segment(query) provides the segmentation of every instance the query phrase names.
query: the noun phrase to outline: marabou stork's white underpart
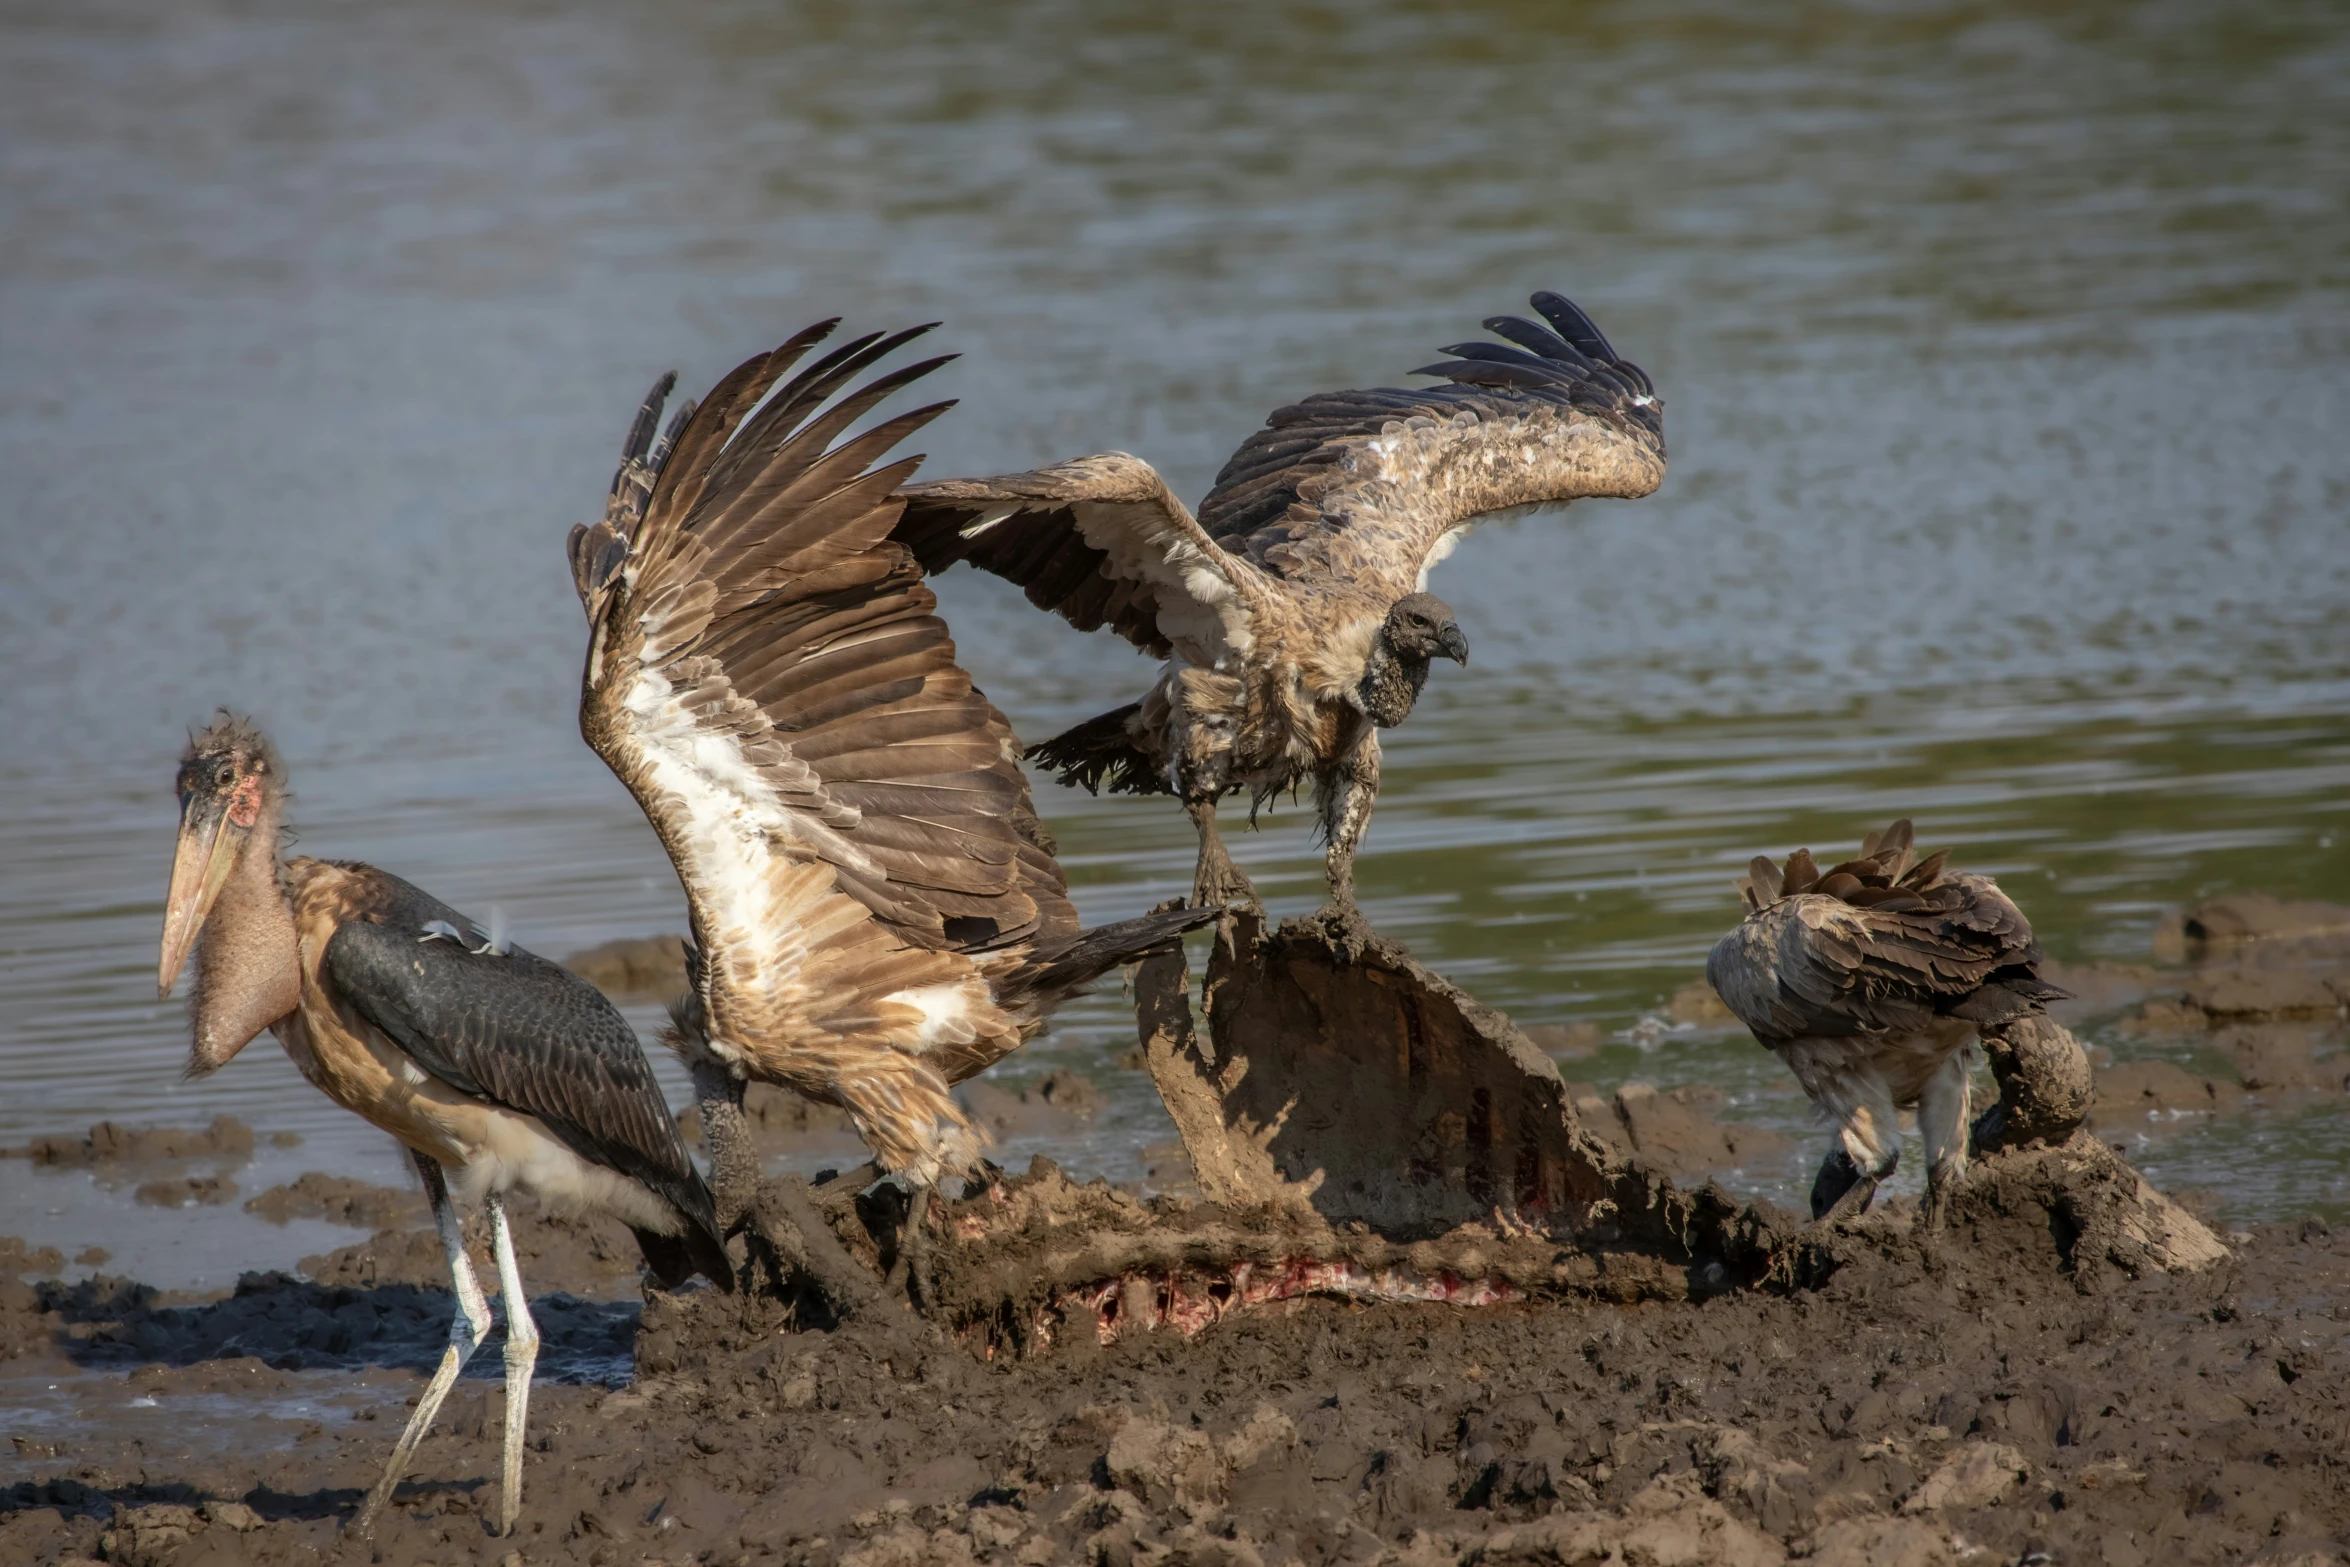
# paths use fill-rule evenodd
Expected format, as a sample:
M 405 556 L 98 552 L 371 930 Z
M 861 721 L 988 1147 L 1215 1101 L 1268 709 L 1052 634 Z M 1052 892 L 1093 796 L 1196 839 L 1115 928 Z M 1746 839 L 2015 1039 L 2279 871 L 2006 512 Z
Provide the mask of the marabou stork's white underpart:
M 591 631 L 583 679 L 581 732 L 638 800 L 678 870 L 690 906 L 692 987 L 672 1039 L 695 1072 L 722 1223 L 740 1217 L 757 1174 L 739 1104 L 753 1076 L 846 1110 L 883 1171 L 921 1203 L 939 1178 L 975 1167 L 981 1139 L 948 1090 L 1018 1047 L 1081 985 L 1216 918 L 1214 910 L 1176 909 L 1083 932 L 1022 774 L 1010 726 L 970 682 L 913 555 L 890 537 L 916 457 L 871 466 L 949 404 L 921 407 L 840 439 L 876 403 L 946 361 L 914 363 L 846 392 L 852 378 L 928 328 L 855 338 L 782 380 L 837 323 L 824 321 L 744 364 L 654 438 L 673 377 L 659 383 L 638 412 L 602 523 L 573 530 L 569 558 Z
M 523 1189 L 558 1208 L 603 1210 L 633 1227 L 656 1278 L 674 1286 L 699 1269 L 728 1290 L 735 1285 L 705 1185 L 693 1166 L 632 1029 L 595 988 L 557 965 L 516 947 L 497 948 L 466 917 L 399 879 L 365 864 L 279 857 L 286 775 L 272 747 L 250 723 L 225 715 L 193 740 L 177 774 L 182 815 L 161 948 L 159 990 L 168 994 L 193 945 L 196 957 L 190 1077 L 211 1074 L 267 1028 L 314 1087 L 402 1142 L 417 1163 L 448 1260 L 457 1307 L 446 1352 L 353 1528 L 370 1532 L 460 1371 L 492 1322 L 466 1253 L 452 1195 L 487 1206 L 507 1321 L 502 1533 L 511 1531 L 518 1507 L 526 1404 L 538 1343 L 513 1252 L 504 1196 Z
M 1838 1139 L 1818 1172 L 1810 1202 L 1816 1221 L 1864 1211 L 1899 1161 L 1898 1109 L 1915 1106 L 1929 1164 L 1927 1219 L 1932 1224 L 1966 1167 L 1970 1044 L 2067 994 L 2037 977 L 2042 952 L 2024 915 L 1987 876 L 1949 871 L 1947 849 L 1913 865 L 1913 824 L 1905 818 L 1865 837 L 1860 856 L 1820 873 L 1808 849 L 1799 849 L 1781 868 L 1759 855 L 1739 887 L 1750 913 L 1711 950 L 1707 978 L 1733 1013 L 1790 1067 L 1806 1092 L 1838 1125 Z
M 1429 574 L 1477 520 L 1585 497 L 1645 497 L 1665 476 L 1662 404 L 1644 371 L 1619 357 L 1588 316 L 1564 297 L 1544 291 L 1530 301 L 1546 324 L 1500 315 L 1483 323 L 1508 343 L 1468 342 L 1441 350 L 1453 358 L 1418 371 L 1448 385 L 1320 393 L 1277 411 L 1227 461 L 1195 518 L 1148 463 L 1116 451 L 1024 473 L 912 485 L 898 534 L 930 572 L 964 560 L 1024 587 L 1031 601 L 1090 631 L 1104 625 L 1166 664 L 1147 696 L 1034 747 L 1029 755 L 1088 790 L 1179 795 L 1200 837 L 1193 901 L 1212 905 L 1254 896 L 1217 834 L 1217 801 L 1240 790 L 1259 803 L 1311 779 L 1334 911 L 1352 915 L 1354 862 L 1380 783 L 1379 735 L 1408 717 L 1437 656 L 1467 664 L 1468 644 L 1449 607 L 1426 591 Z

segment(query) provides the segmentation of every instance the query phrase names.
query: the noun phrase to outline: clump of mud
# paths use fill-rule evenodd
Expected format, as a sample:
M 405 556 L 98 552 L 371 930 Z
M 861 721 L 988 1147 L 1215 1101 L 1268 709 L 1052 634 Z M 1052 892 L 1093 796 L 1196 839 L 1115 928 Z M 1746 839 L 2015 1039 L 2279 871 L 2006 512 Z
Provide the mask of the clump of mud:
M 25 1146 L 0 1149 L 0 1157 L 23 1157 L 40 1166 L 78 1167 L 176 1160 L 212 1159 L 243 1163 L 255 1152 L 253 1129 L 234 1116 L 220 1115 L 204 1128 L 127 1128 L 111 1121 L 97 1122 L 84 1137 L 52 1136 L 39 1138 Z
M 297 1218 L 318 1219 L 342 1225 L 378 1230 L 421 1223 L 428 1211 L 421 1192 L 412 1189 L 390 1188 L 324 1172 L 306 1172 L 290 1183 L 269 1189 L 244 1203 L 244 1210 L 281 1226 Z
M 563 964 L 617 1001 L 655 1000 L 665 1004 L 684 995 L 688 988 L 684 938 L 676 934 L 616 940 L 566 956 Z

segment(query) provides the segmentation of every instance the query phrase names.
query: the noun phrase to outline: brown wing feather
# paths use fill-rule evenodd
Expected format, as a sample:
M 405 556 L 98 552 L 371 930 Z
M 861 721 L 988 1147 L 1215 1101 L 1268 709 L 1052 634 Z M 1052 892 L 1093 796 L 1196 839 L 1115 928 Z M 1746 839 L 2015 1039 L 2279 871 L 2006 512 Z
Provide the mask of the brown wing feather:
M 1797 893 L 1749 915 L 1712 950 L 1707 976 L 1728 1006 L 1764 1042 L 1921 1028 L 1936 1017 L 1958 1016 L 1994 1023 L 2000 1010 L 2022 1010 L 2060 993 L 2037 979 L 2042 953 L 2025 916 L 1987 876 L 1955 874 L 1920 896 L 1921 908 L 1862 907 L 1819 893 Z
M 945 1065 L 996 1057 L 1019 1043 L 1021 1020 L 996 1005 L 975 955 L 1066 945 L 1078 926 L 1034 812 L 1008 724 L 971 685 L 912 556 L 889 538 L 915 458 L 885 463 L 887 450 L 947 406 L 921 408 L 843 438 L 858 416 L 941 361 L 909 366 L 842 394 L 854 377 L 917 333 L 856 338 L 777 385 L 831 328 L 825 323 L 738 368 L 666 442 L 667 463 L 634 431 L 616 494 L 637 497 L 574 537 L 572 554 L 592 628 L 580 718 L 584 736 L 636 795 L 673 858 L 690 899 L 701 977 L 696 1027 L 756 1072 L 847 1107 L 884 1163 L 933 1175 L 964 1122 L 946 1095 Z
M 1644 371 L 1620 358 L 1577 306 L 1547 291 L 1532 298 L 1549 327 L 1507 316 L 1484 323 L 1515 346 L 1470 342 L 1443 350 L 1456 358 L 1414 373 L 1446 377 L 1451 385 L 1413 390 L 1387 388 L 1323 393 L 1277 411 L 1228 461 L 1199 511 L 1200 525 L 1223 545 L 1276 576 L 1376 584 L 1389 598 L 1413 591 L 1454 532 L 1482 515 L 1526 505 L 1598 496 L 1639 497 L 1654 491 L 1665 473 L 1662 408 Z
M 1257 574 L 1207 536 L 1152 466 L 1125 453 L 1104 453 L 1021 474 L 931 482 L 906 488 L 907 509 L 894 534 L 931 573 L 964 560 L 1024 587 L 1030 600 L 1088 631 L 1106 625 L 1155 657 L 1178 652 L 1191 662 L 1209 666 L 1252 646 L 1251 613 L 1263 603 Z

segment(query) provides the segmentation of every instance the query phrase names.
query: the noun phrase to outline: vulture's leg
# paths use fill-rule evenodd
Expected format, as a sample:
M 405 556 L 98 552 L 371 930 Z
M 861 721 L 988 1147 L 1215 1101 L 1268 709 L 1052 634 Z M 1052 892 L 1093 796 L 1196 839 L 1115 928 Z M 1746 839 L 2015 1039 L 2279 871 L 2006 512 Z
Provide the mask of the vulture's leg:
M 527 1307 L 502 1196 L 492 1195 L 488 1203 L 507 1326 L 504 1354 L 506 1390 L 499 1534 L 511 1536 L 519 1508 L 523 1447 L 528 1400 L 540 1338 Z
M 705 1150 L 711 1165 L 710 1183 L 720 1236 L 729 1235 L 754 1202 L 760 1169 L 743 1110 L 745 1084 L 721 1062 L 703 1053 L 692 1060 L 690 1070 L 695 1090 Z
M 1380 782 L 1380 750 L 1376 734 L 1367 732 L 1354 749 L 1316 777 L 1316 801 L 1319 831 L 1327 845 L 1326 866 L 1333 913 L 1352 915 L 1355 909 L 1353 862 L 1369 823 Z
M 1254 887 L 1233 863 L 1222 842 L 1216 823 L 1217 804 L 1232 784 L 1235 736 L 1242 713 L 1242 689 L 1238 678 L 1203 670 L 1183 669 L 1174 678 L 1164 736 L 1173 783 L 1197 832 L 1199 845 L 1192 906 L 1202 908 L 1257 902 Z
M 1257 901 L 1253 884 L 1236 868 L 1222 842 L 1216 823 L 1216 794 L 1186 795 L 1184 804 L 1199 836 L 1199 850 L 1192 906 L 1204 908 Z
M 1899 1160 L 1899 1125 L 1889 1085 L 1873 1063 L 1823 1074 L 1821 1102 L 1841 1122 L 1837 1148 L 1815 1182 L 1812 1204 L 1815 1222 L 1827 1223 L 1866 1212 L 1880 1183 L 1894 1172 Z M 1849 1185 L 1839 1185 L 1849 1172 Z
M 1918 1105 L 1919 1127 L 1928 1160 L 1927 1197 L 1920 1221 L 1929 1230 L 1939 1227 L 1950 1194 L 1964 1178 L 1967 1165 L 1966 1133 L 1971 1086 L 1967 1052 L 1962 1050 L 1947 1057 L 1923 1085 Z
M 424 1153 L 412 1153 L 423 1180 L 450 1270 L 457 1306 L 447 1346 L 439 1366 L 425 1389 L 378 1482 L 363 1503 L 351 1527 L 360 1538 L 366 1538 L 407 1469 L 441 1405 L 469 1357 L 486 1336 L 492 1323 L 489 1309 L 465 1253 L 460 1222 L 439 1163 Z
M 1859 1172 L 1839 1141 L 1833 1145 L 1819 1167 L 1810 1196 L 1810 1206 L 1815 1221 L 1821 1219 L 1860 1182 Z

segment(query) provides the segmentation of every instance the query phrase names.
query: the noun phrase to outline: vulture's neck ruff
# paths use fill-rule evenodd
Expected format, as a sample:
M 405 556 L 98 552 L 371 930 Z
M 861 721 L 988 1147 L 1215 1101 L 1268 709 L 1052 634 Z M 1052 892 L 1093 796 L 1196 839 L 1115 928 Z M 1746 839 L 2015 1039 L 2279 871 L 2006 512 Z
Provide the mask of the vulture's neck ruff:
M 1412 656 L 1396 652 L 1383 632 L 1374 639 L 1356 695 L 1363 710 L 1381 729 L 1399 726 L 1410 714 L 1429 677 L 1431 660 L 1426 655 Z

